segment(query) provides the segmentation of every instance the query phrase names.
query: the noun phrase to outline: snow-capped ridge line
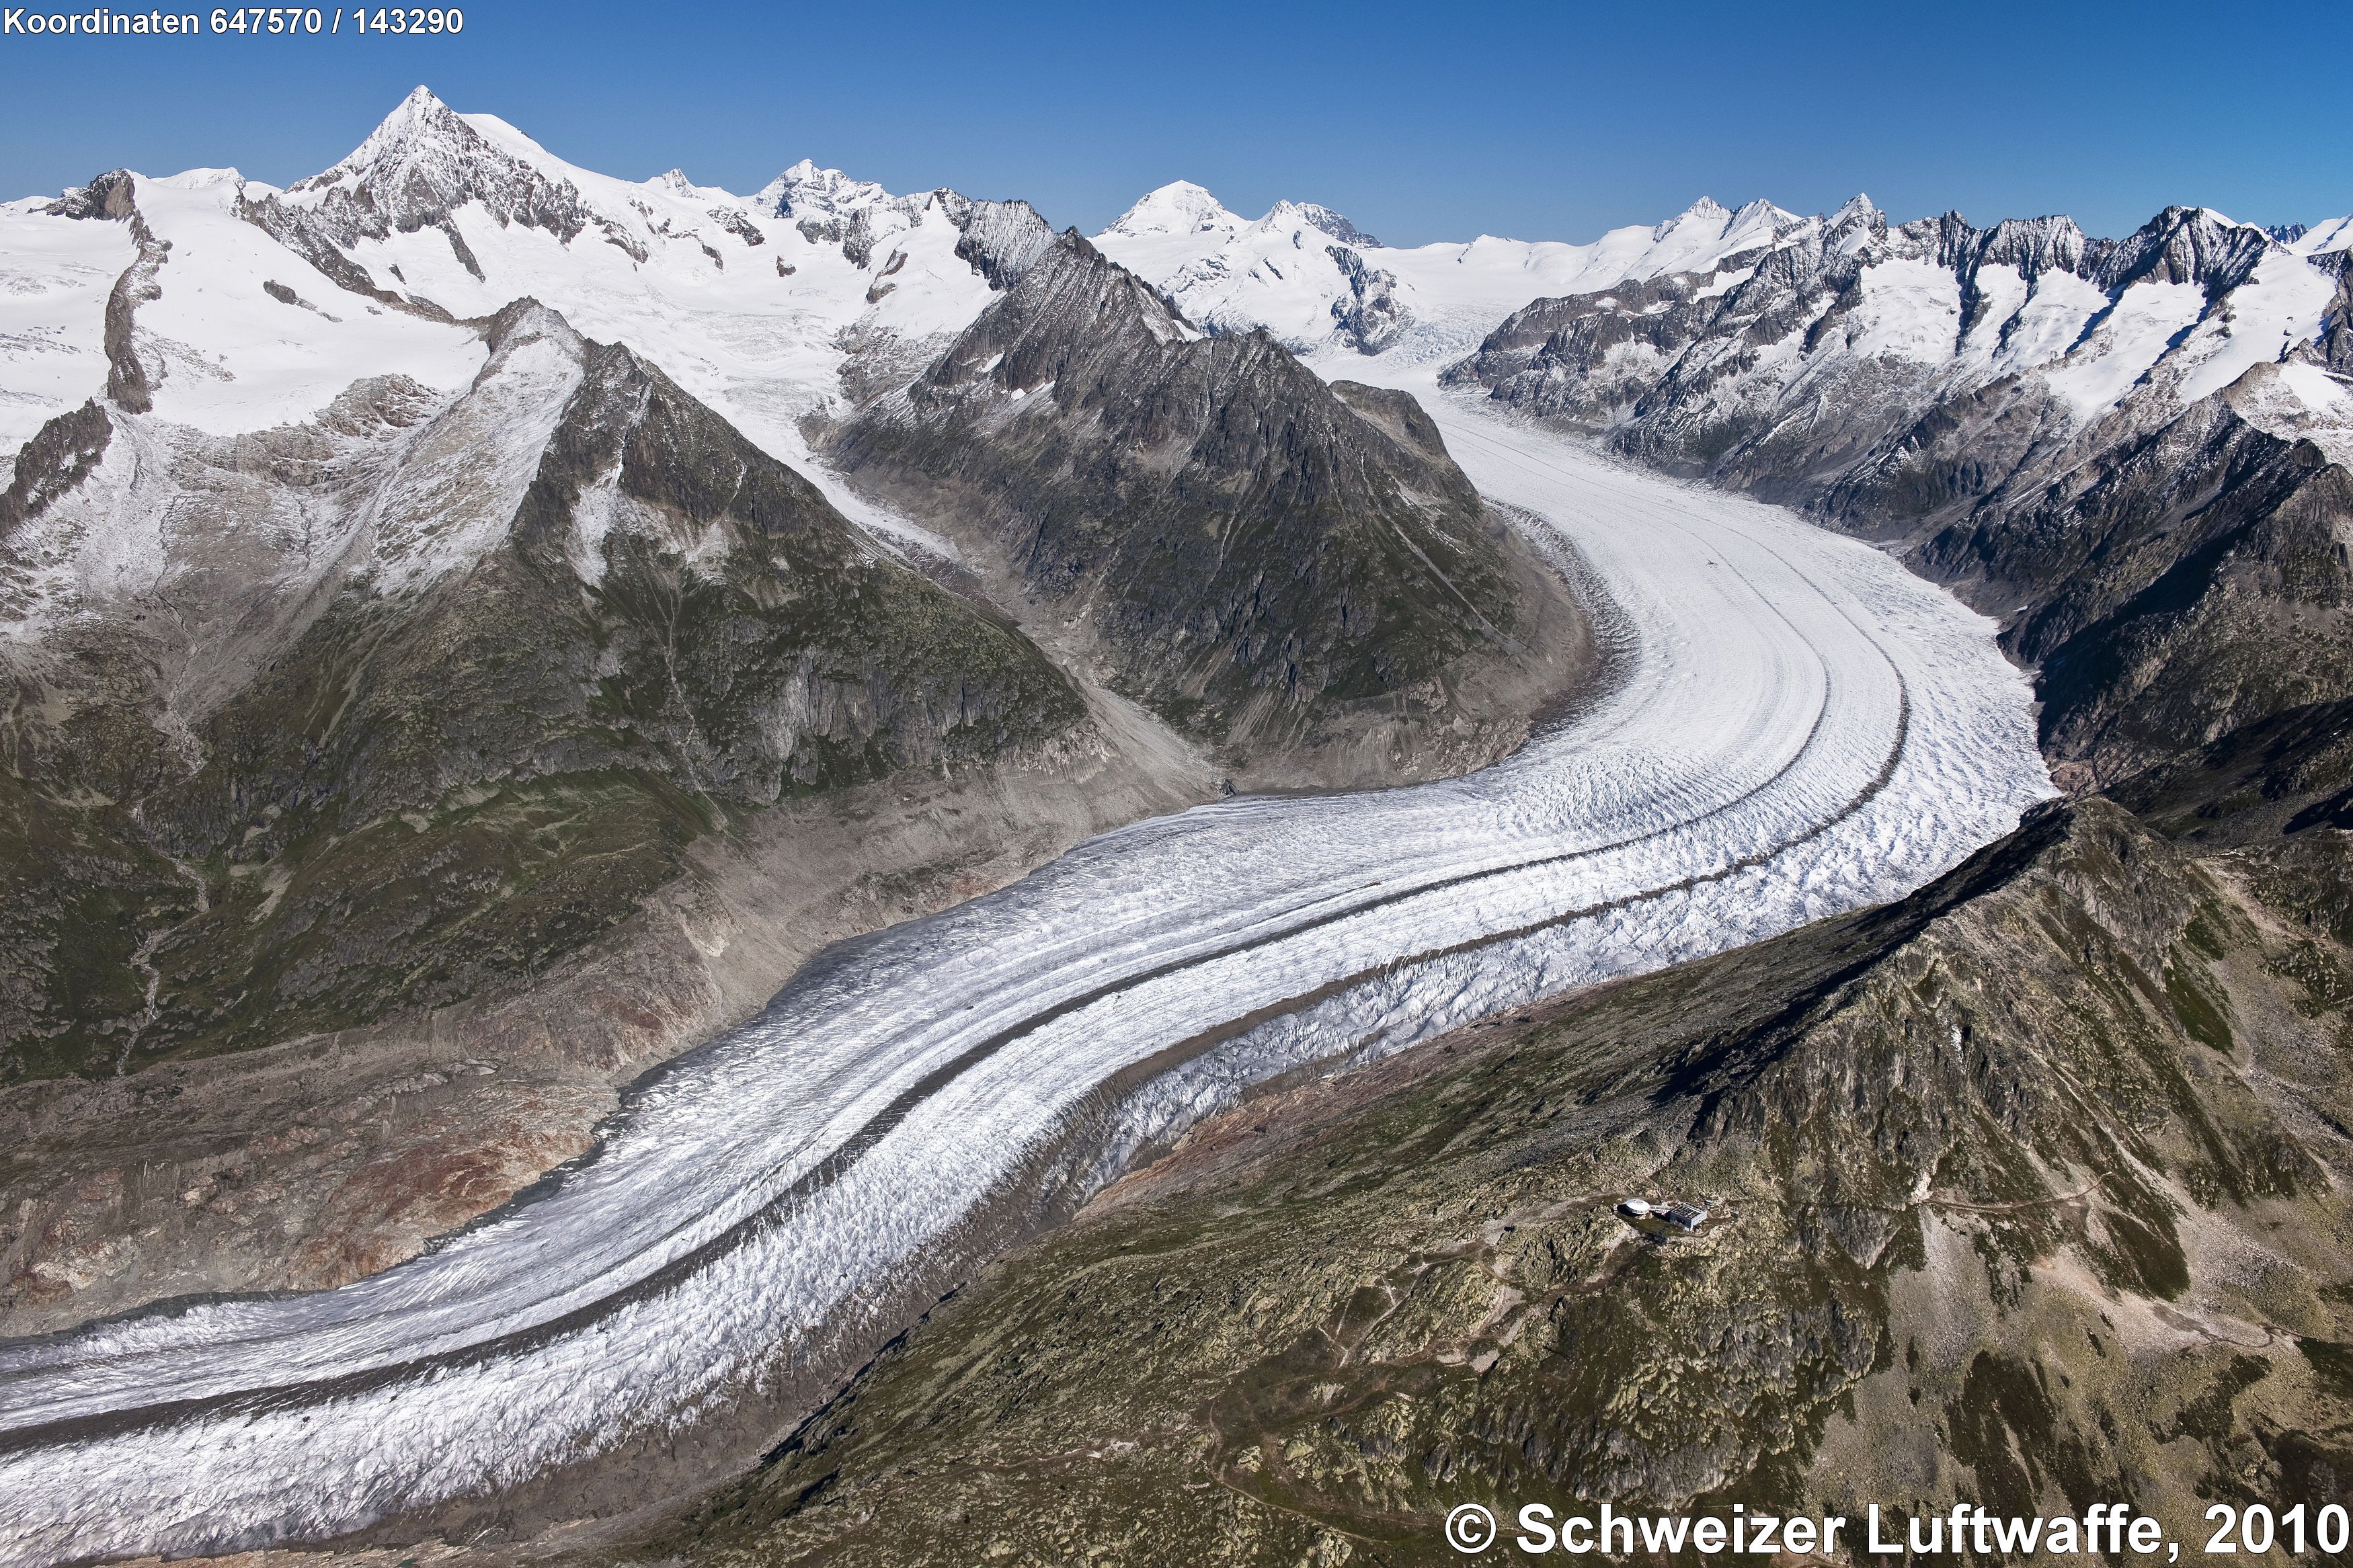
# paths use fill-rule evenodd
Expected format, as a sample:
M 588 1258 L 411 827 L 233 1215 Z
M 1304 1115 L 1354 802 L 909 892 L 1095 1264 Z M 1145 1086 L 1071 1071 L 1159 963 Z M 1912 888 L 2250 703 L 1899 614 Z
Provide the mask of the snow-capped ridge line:
M 1466 349 L 1490 326 L 1535 296 L 1592 289 L 1709 264 L 1734 254 L 1765 247 L 1822 219 L 1804 220 L 1760 199 L 1730 209 L 1704 195 L 1664 223 L 1614 230 L 1588 245 L 1522 241 L 1483 235 L 1473 240 L 1403 248 L 1387 247 L 1327 207 L 1285 199 L 1255 222 L 1243 223 L 1199 184 L 1179 181 L 1148 194 L 1094 238 L 1104 251 L 1172 295 L 1188 317 L 1211 332 L 1265 328 L 1297 353 L 1338 346 L 1368 354 L 1384 352 L 1420 327 Z

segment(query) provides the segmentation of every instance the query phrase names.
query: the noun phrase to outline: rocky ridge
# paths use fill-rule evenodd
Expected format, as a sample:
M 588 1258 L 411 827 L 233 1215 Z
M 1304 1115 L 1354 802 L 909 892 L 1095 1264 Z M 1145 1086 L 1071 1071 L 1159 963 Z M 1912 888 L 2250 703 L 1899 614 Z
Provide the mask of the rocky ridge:
M 920 377 L 859 413 L 828 449 L 841 469 L 965 540 L 1074 638 L 1116 687 L 1216 747 L 1238 777 L 1354 783 L 1458 771 L 1516 745 L 1542 693 L 1563 689 L 1591 649 L 1564 588 L 1485 510 L 1424 418 L 1419 440 L 1398 440 L 1263 333 L 1205 337 L 1161 296 L 1073 232 L 1063 236 Z

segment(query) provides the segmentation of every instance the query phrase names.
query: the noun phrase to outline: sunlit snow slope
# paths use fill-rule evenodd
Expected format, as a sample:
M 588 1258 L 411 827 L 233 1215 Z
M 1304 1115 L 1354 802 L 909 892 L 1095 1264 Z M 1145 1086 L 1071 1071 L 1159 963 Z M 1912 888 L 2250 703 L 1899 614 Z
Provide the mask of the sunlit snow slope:
M 1707 953 L 1907 890 L 2004 831 L 2049 788 L 2033 744 L 2025 682 L 1995 652 L 1987 624 L 1880 554 L 1768 509 L 1605 465 L 1577 448 L 1441 401 L 1401 355 L 1349 368 L 1417 384 L 1466 470 L 1488 495 L 1543 518 L 1615 598 L 1626 676 L 1591 712 L 1484 773 L 1412 790 L 1317 799 L 1239 799 L 1103 837 L 1002 892 L 880 936 L 805 973 L 758 1019 L 687 1058 L 643 1094 L 596 1159 L 543 1197 L 387 1274 L 321 1296 L 213 1304 L 0 1350 L 0 1563 L 220 1548 L 346 1530 L 403 1507 L 498 1487 L 693 1411 L 841 1324 L 1073 1121 L 1111 1074 L 1165 1051 L 1183 1063 L 1124 1102 L 1121 1147 L 1197 1114 L 1243 1083 L 1302 1060 L 1385 1051 L 1532 996 Z M 1227 1040 L 1221 1025 L 1267 1019 Z

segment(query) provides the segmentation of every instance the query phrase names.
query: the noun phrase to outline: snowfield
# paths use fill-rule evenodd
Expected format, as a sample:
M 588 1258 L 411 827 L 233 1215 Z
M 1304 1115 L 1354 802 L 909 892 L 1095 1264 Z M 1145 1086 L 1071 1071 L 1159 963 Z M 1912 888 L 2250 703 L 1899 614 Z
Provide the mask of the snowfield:
M 38 217 L 39 199 L 0 203 L 0 451 L 7 466 L 0 475 L 12 478 L 16 453 L 50 417 L 105 387 L 108 367 L 103 347 L 104 303 L 116 280 L 135 257 L 135 247 L 123 224 L 74 223 Z
M 1771 509 L 1608 465 L 1571 444 L 1440 399 L 1429 363 L 1404 353 L 1345 365 L 1418 390 L 1472 479 L 1580 560 L 1613 598 L 1624 678 L 1587 714 L 1481 774 L 1414 789 L 1311 799 L 1240 798 L 1102 837 L 1002 892 L 852 945 L 806 971 L 754 1021 L 684 1058 L 641 1092 L 597 1156 L 540 1197 L 386 1274 L 322 1295 L 210 1304 L 0 1349 L 0 1563 L 222 1550 L 347 1531 L 402 1508 L 508 1485 L 650 1427 L 677 1426 L 841 1325 L 1083 1121 L 1102 1121 L 1106 1080 L 1166 1051 L 1181 1065 L 1113 1104 L 1095 1173 L 1288 1066 L 1389 1052 L 1503 1006 L 1712 952 L 1908 891 L 2006 831 L 2051 789 L 2034 746 L 2026 680 L 1997 654 L 1989 624 L 1877 552 Z M 1187 1047 L 1252 1014 L 1272 1019 L 1187 1057 Z

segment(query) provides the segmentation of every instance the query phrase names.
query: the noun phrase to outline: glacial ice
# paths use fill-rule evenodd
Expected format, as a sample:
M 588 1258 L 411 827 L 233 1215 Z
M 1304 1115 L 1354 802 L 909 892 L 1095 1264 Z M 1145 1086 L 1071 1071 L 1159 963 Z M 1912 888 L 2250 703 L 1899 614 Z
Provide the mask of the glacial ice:
M 1905 892 L 1951 867 L 2052 792 L 2035 748 L 2027 681 L 1999 656 L 1988 623 L 1879 552 L 1765 506 L 1615 466 L 1569 443 L 1439 396 L 1427 361 L 1346 358 L 1345 373 L 1414 388 L 1482 491 L 1540 520 L 1611 595 L 1624 675 L 1590 710 L 1482 773 L 1411 789 L 1314 798 L 1237 798 L 1103 836 L 1001 892 L 843 948 L 801 973 L 758 1018 L 681 1060 L 641 1089 L 594 1158 L 540 1196 L 389 1272 L 328 1293 L 209 1304 L 0 1348 L 0 1564 L 237 1547 L 348 1531 L 401 1508 L 501 1487 L 646 1429 L 681 1426 L 873 1299 L 1083 1115 L 1113 1073 L 1253 1013 L 1272 1017 L 1147 1082 L 1115 1106 L 1111 1156 L 1166 1134 L 1274 1070 L 1387 1053 L 1503 1006 L 1724 949 Z

